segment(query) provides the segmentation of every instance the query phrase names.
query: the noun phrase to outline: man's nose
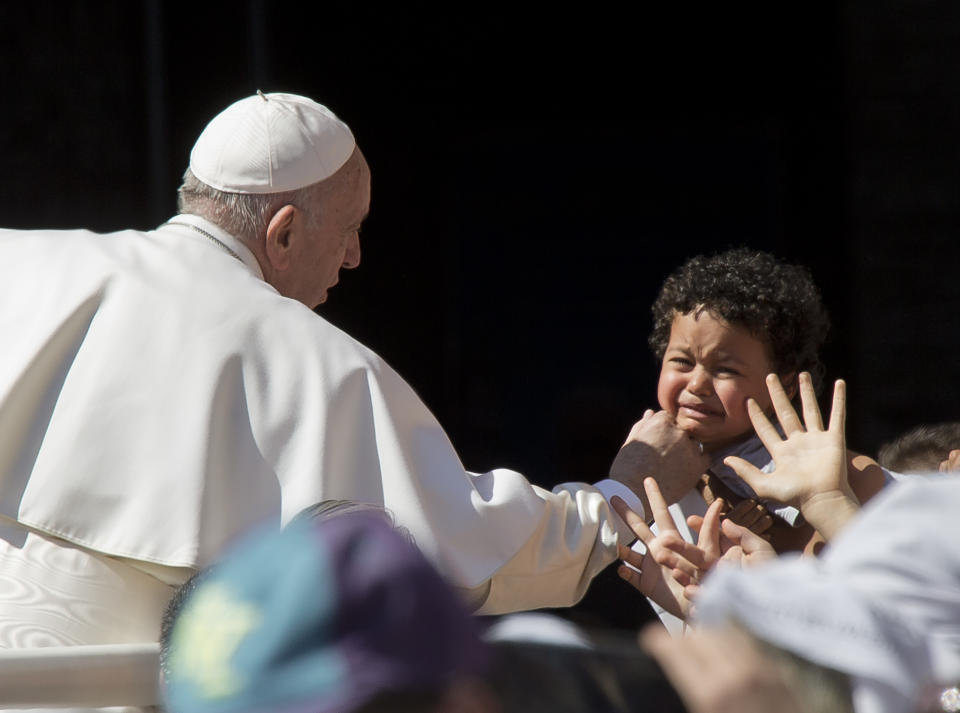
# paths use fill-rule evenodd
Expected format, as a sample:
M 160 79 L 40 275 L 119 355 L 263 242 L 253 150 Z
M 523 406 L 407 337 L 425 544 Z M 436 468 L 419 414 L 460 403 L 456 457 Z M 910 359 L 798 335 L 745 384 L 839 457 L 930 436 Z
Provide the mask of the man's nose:
M 342 267 L 348 269 L 352 269 L 359 266 L 361 257 L 361 252 L 358 232 L 354 233 L 347 246 Z

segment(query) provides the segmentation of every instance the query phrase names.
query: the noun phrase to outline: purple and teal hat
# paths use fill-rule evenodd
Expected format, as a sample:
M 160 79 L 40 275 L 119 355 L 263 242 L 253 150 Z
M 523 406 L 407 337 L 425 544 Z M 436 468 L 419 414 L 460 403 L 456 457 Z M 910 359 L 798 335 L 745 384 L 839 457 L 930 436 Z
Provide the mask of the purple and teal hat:
M 165 696 L 171 713 L 230 713 L 248 711 L 337 713 L 353 711 L 383 692 L 441 688 L 460 675 L 481 672 L 487 657 L 474 620 L 416 547 L 375 514 L 358 512 L 318 522 L 297 522 L 285 529 L 249 538 L 208 571 L 187 599 L 172 629 L 168 654 Z

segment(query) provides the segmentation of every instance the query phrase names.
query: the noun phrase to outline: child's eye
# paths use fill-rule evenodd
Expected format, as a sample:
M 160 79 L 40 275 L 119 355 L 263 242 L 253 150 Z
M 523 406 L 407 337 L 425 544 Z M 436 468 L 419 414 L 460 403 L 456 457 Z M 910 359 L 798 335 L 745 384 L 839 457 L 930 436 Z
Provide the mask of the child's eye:
M 669 358 L 669 362 L 675 365 L 683 367 L 692 367 L 694 363 L 690 359 L 683 357 L 677 356 Z
M 741 376 L 740 372 L 730 367 L 717 367 L 717 373 L 722 375 L 733 376 Z

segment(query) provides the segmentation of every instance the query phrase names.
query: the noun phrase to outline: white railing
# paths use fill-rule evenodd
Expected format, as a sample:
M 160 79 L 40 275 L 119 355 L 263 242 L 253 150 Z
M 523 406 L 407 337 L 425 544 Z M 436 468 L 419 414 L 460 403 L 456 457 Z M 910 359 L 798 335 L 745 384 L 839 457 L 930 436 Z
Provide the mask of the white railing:
M 155 643 L 0 649 L 0 708 L 140 706 L 156 705 L 159 701 L 159 645 Z

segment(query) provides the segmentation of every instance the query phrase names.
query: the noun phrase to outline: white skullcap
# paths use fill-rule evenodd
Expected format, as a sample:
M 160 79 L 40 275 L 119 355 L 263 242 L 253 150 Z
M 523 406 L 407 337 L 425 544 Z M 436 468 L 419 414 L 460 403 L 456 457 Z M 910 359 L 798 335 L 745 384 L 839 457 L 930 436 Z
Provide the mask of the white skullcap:
M 338 171 L 353 153 L 356 143 L 350 129 L 327 108 L 303 96 L 279 93 L 263 94 L 259 93 L 235 102 L 211 120 L 199 137 L 191 152 L 189 168 L 201 182 L 224 192 L 251 194 L 276 193 L 299 189 L 326 179 Z

